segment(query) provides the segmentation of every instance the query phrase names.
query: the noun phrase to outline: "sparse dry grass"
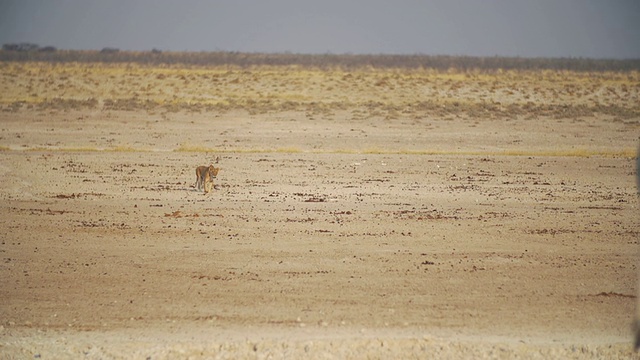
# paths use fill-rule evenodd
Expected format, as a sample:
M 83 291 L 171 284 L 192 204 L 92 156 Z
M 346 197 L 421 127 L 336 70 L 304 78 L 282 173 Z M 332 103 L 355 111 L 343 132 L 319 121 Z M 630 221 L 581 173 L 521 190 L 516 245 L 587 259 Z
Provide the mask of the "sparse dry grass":
M 178 148 L 174 149 L 175 152 L 189 152 L 210 153 L 220 152 L 223 150 L 222 149 L 207 147 L 200 145 L 195 145 L 186 143 L 182 143 Z
M 36 146 L 32 147 L 26 147 L 21 150 L 36 152 L 51 152 L 55 151 L 70 152 L 95 152 L 104 151 L 105 149 L 94 147 L 47 147 Z
M 374 149 L 366 149 L 361 151 L 346 149 L 340 149 L 326 152 L 326 153 L 349 154 L 398 155 L 458 155 L 481 156 L 533 156 L 556 157 L 591 157 L 595 156 L 602 157 L 611 157 L 634 158 L 637 156 L 636 149 L 604 150 L 588 149 L 572 149 L 568 150 L 564 149 L 550 150 L 472 150 L 474 151 L 462 150 L 458 151 L 429 149 L 421 150 L 396 150 Z
M 637 153 L 636 149 L 630 148 L 614 150 L 600 150 L 594 149 L 582 148 L 580 149 L 564 149 L 535 151 L 509 150 L 500 152 L 501 155 L 512 156 L 534 156 L 557 157 L 593 157 L 595 156 L 602 157 L 637 158 Z
M 112 148 L 107 149 L 108 151 L 119 152 L 147 152 L 152 150 L 145 148 L 136 148 L 132 146 L 128 145 L 120 145 Z
M 0 63 L 0 105 L 4 111 L 12 112 L 24 108 L 63 110 L 101 108 L 107 110 L 185 111 L 190 112 L 223 111 L 240 108 L 254 114 L 295 110 L 308 112 L 309 116 L 328 115 L 337 110 L 361 110 L 363 117 L 381 116 L 391 120 L 404 117 L 461 115 L 473 118 L 496 118 L 549 116 L 563 118 L 586 116 L 598 113 L 625 118 L 636 117 L 640 112 L 640 74 L 634 71 L 623 73 L 618 72 L 512 71 L 481 72 L 477 71 L 438 71 L 426 69 L 378 69 L 366 68 L 350 70 L 263 66 L 248 68 L 237 68 L 226 66 L 194 67 L 166 66 L 158 67 L 135 64 L 47 63 L 8 63 Z
M 584 158 L 593 157 L 634 158 L 638 156 L 636 149 L 631 148 L 598 150 L 585 148 L 577 149 L 531 150 L 512 149 L 508 150 L 446 150 L 428 149 L 420 150 L 369 148 L 361 150 L 344 148 L 334 149 L 326 149 L 304 150 L 296 147 L 276 148 L 213 148 L 201 146 L 182 145 L 169 152 L 211 154 L 291 154 L 301 153 L 322 154 L 350 154 L 373 155 L 452 155 L 475 156 L 515 156 L 566 157 L 580 157 Z M 14 149 L 0 145 L 0 151 L 58 152 L 126 152 L 130 153 L 141 152 L 150 152 L 163 151 L 146 148 L 124 145 L 106 148 L 90 147 L 27 147 L 19 149 Z
M 17 122 L 12 131 L 5 133 L 1 150 L 142 152 L 161 151 L 197 153 L 312 153 L 375 154 L 549 156 L 636 156 L 628 133 L 640 130 L 640 72 L 514 71 L 473 71 L 381 68 L 327 69 L 293 66 L 259 66 L 251 67 L 118 64 L 3 62 L 0 66 L 0 112 Z M 286 121 L 297 120 L 293 135 L 284 122 L 268 128 L 272 131 L 248 142 L 247 129 L 235 125 L 249 121 Z M 30 119 L 33 113 L 43 127 L 35 133 L 36 143 L 29 143 L 23 136 L 19 119 Z M 606 144 L 596 138 L 604 127 L 612 128 Z M 330 143 L 314 134 L 330 129 L 328 139 L 336 136 L 338 143 Z M 132 141 L 122 134 L 127 127 L 141 138 Z M 56 123 L 44 126 L 46 119 L 55 119 Z M 451 140 L 438 143 L 433 141 L 443 137 Z M 182 129 L 188 129 L 192 135 L 181 134 Z M 386 134 L 392 128 L 403 130 Z

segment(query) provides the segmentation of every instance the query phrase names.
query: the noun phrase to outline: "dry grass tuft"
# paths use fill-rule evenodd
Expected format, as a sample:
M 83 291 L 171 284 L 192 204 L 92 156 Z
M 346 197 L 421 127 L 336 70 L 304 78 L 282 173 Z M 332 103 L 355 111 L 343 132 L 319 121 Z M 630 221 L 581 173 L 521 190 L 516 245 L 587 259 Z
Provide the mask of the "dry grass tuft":
M 185 143 L 183 143 L 177 148 L 172 151 L 177 152 L 188 152 L 186 153 L 194 152 L 202 152 L 206 153 L 215 152 L 222 152 L 222 150 L 215 148 L 203 147 L 205 146 L 199 145 L 192 145 Z

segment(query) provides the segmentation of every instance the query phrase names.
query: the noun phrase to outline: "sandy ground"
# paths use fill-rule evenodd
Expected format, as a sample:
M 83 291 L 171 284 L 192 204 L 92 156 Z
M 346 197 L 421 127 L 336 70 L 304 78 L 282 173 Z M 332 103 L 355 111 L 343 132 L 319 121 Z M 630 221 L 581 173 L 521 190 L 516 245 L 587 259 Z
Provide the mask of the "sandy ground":
M 153 115 L 145 112 L 85 110 L 50 113 L 26 110 L 1 113 L 0 162 L 0 222 L 3 233 L 0 249 L 0 358 L 184 358 L 188 357 L 279 358 L 428 358 L 631 358 L 631 325 L 635 304 L 639 221 L 634 162 L 631 157 L 589 155 L 588 148 L 605 154 L 636 147 L 638 124 L 599 117 L 576 119 L 551 118 L 472 121 L 463 119 L 355 120 L 339 112 L 329 118 L 312 119 L 298 112 L 252 115 L 243 112 Z M 205 195 L 194 188 L 196 166 L 212 163 L 218 157 L 221 170 L 212 193 Z M 214 153 L 197 150 L 197 143 L 205 148 L 236 149 Z M 431 149 L 439 153 L 411 153 L 417 149 Z

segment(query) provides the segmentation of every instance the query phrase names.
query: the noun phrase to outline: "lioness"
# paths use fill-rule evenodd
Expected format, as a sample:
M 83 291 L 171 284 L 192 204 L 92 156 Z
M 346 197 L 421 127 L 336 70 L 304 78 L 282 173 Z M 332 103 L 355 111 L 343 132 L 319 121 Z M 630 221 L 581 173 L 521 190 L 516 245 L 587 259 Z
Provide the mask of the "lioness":
M 216 168 L 212 165 L 208 166 L 200 166 L 196 168 L 196 184 L 195 186 L 197 190 L 203 188 L 205 194 L 209 192 L 207 185 L 209 182 L 213 188 L 213 178 L 217 178 L 216 177 L 220 169 L 221 168 Z

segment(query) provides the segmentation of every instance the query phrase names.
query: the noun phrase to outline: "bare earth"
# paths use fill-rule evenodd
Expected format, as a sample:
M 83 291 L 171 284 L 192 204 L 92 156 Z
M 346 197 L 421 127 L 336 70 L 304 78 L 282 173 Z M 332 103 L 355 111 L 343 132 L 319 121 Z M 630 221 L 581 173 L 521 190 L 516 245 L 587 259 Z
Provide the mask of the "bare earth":
M 8 358 L 364 358 L 632 358 L 631 327 L 637 292 L 637 252 L 640 221 L 635 181 L 635 158 L 623 155 L 637 146 L 639 119 L 616 120 L 612 116 L 487 118 L 476 121 L 465 118 L 369 116 L 355 120 L 351 112 L 338 110 L 329 116 L 309 116 L 305 111 L 282 111 L 253 114 L 244 111 L 190 112 L 105 111 L 101 108 L 49 112 L 31 109 L 0 113 L 0 228 L 0 358 Z M 195 166 L 212 164 L 218 156 L 221 169 L 211 194 L 195 191 Z

